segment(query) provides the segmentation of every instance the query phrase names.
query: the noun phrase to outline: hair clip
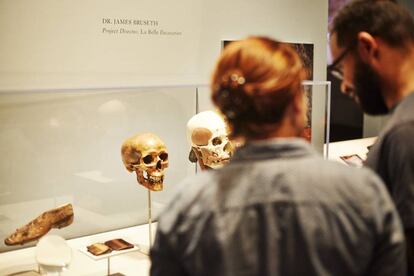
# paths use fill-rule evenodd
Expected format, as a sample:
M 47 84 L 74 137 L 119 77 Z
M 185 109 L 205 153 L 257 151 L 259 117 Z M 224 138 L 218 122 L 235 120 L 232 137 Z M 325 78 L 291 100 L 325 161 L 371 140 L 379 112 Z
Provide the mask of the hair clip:
M 232 110 L 228 110 L 224 112 L 224 113 L 228 119 L 232 120 L 236 118 L 237 114 L 237 113 Z
M 241 76 L 237 75 L 239 74 L 233 73 L 235 74 L 231 74 L 230 79 L 233 83 L 236 83 L 236 87 L 240 85 L 243 85 L 245 82 L 245 78 Z

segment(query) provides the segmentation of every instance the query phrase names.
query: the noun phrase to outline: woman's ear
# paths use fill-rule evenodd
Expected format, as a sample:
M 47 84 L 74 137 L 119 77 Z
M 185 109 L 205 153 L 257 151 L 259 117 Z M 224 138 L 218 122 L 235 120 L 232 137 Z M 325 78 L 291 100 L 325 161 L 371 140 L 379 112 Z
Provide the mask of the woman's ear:
M 306 106 L 306 102 L 305 92 L 300 92 L 302 93 L 299 93 L 295 96 L 293 101 L 292 104 L 293 112 L 297 113 L 301 113 Z
M 307 103 L 308 100 L 304 91 L 303 91 L 299 93 L 295 96 L 295 97 L 292 104 L 292 111 L 294 115 L 295 119 L 295 122 L 298 128 L 304 128 L 306 124 L 307 119 L 306 117 L 308 104 Z

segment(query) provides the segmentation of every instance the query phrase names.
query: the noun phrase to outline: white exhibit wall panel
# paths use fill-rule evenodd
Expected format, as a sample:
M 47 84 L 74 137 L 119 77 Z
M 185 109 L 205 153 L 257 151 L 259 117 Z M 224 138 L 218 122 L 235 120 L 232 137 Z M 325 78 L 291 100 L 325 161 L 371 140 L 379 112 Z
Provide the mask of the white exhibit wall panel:
M 213 109 L 207 92 L 211 71 L 220 52 L 222 40 L 240 39 L 249 35 L 265 35 L 288 42 L 312 43 L 314 47 L 314 80 L 324 80 L 326 73 L 327 0 L 260 0 L 256 1 L 180 0 L 175 1 L 157 0 L 124 1 L 106 0 L 61 1 L 47 0 L 32 1 L 14 0 L 0 0 L 0 151 L 4 158 L 0 165 L 0 240 L 47 209 L 69 202 L 73 203 L 75 212 L 75 224 L 56 232 L 66 237 L 74 237 L 147 222 L 146 190 L 136 184 L 135 177 L 123 168 L 119 151 L 123 139 L 137 132 L 148 131 L 156 133 L 164 140 L 170 152 L 170 167 L 167 171 L 165 191 L 152 194 L 155 214 L 160 210 L 171 195 L 175 185 L 185 177 L 194 173 L 194 165 L 189 163 L 185 127 L 188 120 L 196 111 L 198 86 L 198 110 Z M 324 109 L 313 105 L 315 116 Z
M 157 85 L 184 83 L 193 83 L 198 76 L 198 60 L 200 36 L 200 1 L 186 0 L 172 1 L 156 0 L 124 1 L 106 0 L 59 1 L 49 0 L 34 1 L 16 0 L 0 0 L 0 31 L 2 39 L 0 45 L 0 88 L 12 90 L 27 89 L 103 87 Z
M 325 80 L 327 16 L 327 0 L 259 0 L 254 2 L 237 0 L 220 1 L 216 0 L 182 0 L 174 1 L 158 0 L 122 1 L 108 0 L 64 1 L 45 0 L 35 1 L 13 0 L 0 0 L 0 32 L 2 39 L 0 46 L 0 89 L 4 90 L 105 87 L 117 87 L 182 84 L 208 83 L 211 71 L 221 47 L 221 39 L 238 39 L 251 35 L 265 35 L 288 42 L 301 42 L 314 44 L 314 80 Z

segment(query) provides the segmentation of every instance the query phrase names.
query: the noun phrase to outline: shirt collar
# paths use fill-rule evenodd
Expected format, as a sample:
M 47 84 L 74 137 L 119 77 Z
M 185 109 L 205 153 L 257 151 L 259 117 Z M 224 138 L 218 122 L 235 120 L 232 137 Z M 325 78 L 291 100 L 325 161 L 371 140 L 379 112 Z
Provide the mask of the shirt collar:
M 317 154 L 310 145 L 310 144 L 303 139 L 297 138 L 277 138 L 273 139 L 260 141 L 249 142 L 240 148 L 236 150 L 231 162 L 235 162 L 249 160 L 259 160 L 279 158 L 286 158 L 303 157 L 309 155 L 317 155 Z
M 412 107 L 414 103 L 414 92 L 408 95 L 397 104 L 390 110 L 390 113 L 396 112 L 400 112 L 400 110 L 404 110 L 408 108 L 408 109 L 412 109 Z

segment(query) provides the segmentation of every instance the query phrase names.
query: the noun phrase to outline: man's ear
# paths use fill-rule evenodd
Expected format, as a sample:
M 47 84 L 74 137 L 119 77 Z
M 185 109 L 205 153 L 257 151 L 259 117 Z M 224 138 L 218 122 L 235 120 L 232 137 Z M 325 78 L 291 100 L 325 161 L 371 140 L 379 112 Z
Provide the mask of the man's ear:
M 357 44 L 357 50 L 359 54 L 360 58 L 364 63 L 371 64 L 376 61 L 379 56 L 379 46 L 377 41 L 372 35 L 367 32 L 359 32 L 357 38 L 358 43 Z

